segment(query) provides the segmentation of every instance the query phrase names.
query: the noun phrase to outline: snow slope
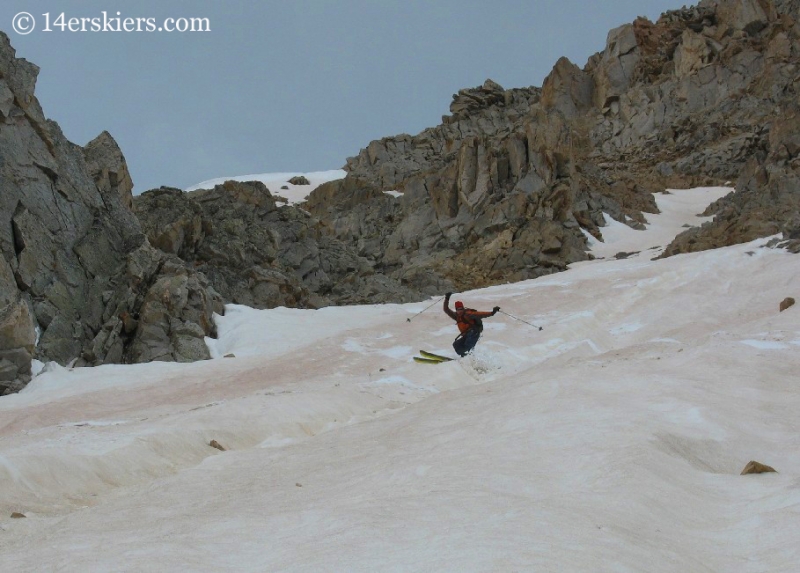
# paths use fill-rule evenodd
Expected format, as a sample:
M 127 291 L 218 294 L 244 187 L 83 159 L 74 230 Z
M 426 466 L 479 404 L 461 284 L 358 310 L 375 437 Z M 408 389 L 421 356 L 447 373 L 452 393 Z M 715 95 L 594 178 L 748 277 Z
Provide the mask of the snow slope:
M 343 169 L 304 173 L 296 172 L 266 173 L 217 178 L 201 182 L 186 189 L 187 192 L 202 189 L 210 189 L 229 180 L 242 181 L 260 181 L 265 184 L 272 194 L 287 199 L 287 204 L 295 204 L 304 201 L 311 192 L 320 185 L 327 182 L 344 178 L 346 173 Z M 296 185 L 289 183 L 289 179 L 298 176 L 304 176 L 309 180 L 309 185 Z
M 714 193 L 699 190 L 658 197 L 685 205 L 651 220 L 649 231 L 635 232 L 640 254 L 624 260 L 597 259 L 552 276 L 458 295 L 476 309 L 500 305 L 506 313 L 544 327 L 542 331 L 502 314 L 489 320 L 474 356 L 437 366 L 416 364 L 410 359 L 419 348 L 448 353 L 456 330 L 436 306 L 418 316 L 432 301 L 408 305 L 260 311 L 232 305 L 219 320 L 220 340 L 208 341 L 216 359 L 196 364 L 153 364 L 68 370 L 50 365 L 23 393 L 0 400 L 0 571 L 796 571 L 800 556 L 800 385 L 800 308 L 778 313 L 778 302 L 797 292 L 800 257 L 756 243 L 653 261 L 667 226 L 677 232 Z M 594 249 L 626 250 L 632 237 L 623 229 Z M 739 476 L 750 459 L 774 466 L 780 473 Z M 222 452 L 207 445 L 213 438 L 229 450 Z M 27 514 L 27 519 L 9 519 L 12 510 Z
M 697 216 L 709 205 L 734 190 L 727 187 L 705 187 L 688 190 L 667 190 L 667 194 L 655 194 L 656 203 L 660 213 L 656 214 L 646 214 L 647 232 L 640 232 L 605 215 L 606 226 L 602 227 L 603 242 L 599 242 L 590 234 L 584 231 L 594 255 L 599 258 L 609 258 L 619 253 L 637 253 L 648 250 L 652 251 L 648 255 L 660 254 L 677 235 L 688 227 L 697 226 L 714 218 Z

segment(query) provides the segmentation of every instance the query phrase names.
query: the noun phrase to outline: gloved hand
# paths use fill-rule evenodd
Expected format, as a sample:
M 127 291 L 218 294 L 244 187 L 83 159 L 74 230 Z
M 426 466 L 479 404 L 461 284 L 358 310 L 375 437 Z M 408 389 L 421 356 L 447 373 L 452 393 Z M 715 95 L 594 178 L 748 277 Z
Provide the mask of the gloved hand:
M 493 309 L 493 315 L 498 314 L 496 313 L 500 311 L 500 307 L 499 306 L 495 306 Z
M 445 298 L 448 299 L 454 294 L 452 292 L 448 292 L 445 294 Z

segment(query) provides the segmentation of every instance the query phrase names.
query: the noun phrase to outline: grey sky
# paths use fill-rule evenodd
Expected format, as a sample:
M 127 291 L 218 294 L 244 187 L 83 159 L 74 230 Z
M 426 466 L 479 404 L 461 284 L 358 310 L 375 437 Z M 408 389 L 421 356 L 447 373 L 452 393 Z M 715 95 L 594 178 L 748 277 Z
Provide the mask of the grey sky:
M 643 15 L 654 21 L 663 11 L 681 7 L 677 0 L 611 0 L 603 2 L 568 0 L 384 0 L 234 1 L 126 0 L 4 0 L 0 9 L 0 28 L 8 34 L 17 53 L 40 66 L 37 94 L 47 116 L 57 121 L 69 139 L 82 145 L 106 129 L 117 139 L 128 161 L 137 193 L 162 185 L 184 187 L 214 177 L 274 171 L 309 171 L 339 168 L 371 140 L 400 133 L 415 133 L 439 123 L 457 89 L 477 86 L 490 77 L 506 88 L 540 85 L 560 55 L 583 67 L 588 57 L 603 48 L 608 30 Z M 154 17 L 160 26 L 165 18 L 207 17 L 210 21 L 210 33 L 62 32 L 52 24 L 57 17 L 101 17 L 104 10 L 112 17 Z M 29 35 L 19 35 L 11 28 L 14 15 L 22 11 L 32 14 L 38 27 Z M 52 32 L 42 32 L 45 12 L 49 12 Z

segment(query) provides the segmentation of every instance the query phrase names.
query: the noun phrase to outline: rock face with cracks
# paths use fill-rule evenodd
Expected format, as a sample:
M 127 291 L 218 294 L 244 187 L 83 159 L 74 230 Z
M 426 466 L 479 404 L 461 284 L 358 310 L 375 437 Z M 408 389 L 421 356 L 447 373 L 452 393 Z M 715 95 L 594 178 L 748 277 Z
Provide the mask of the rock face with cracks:
M 313 308 L 335 304 L 379 302 L 406 302 L 420 298 L 419 293 L 377 273 L 368 260 L 327 232 L 321 222 L 302 209 L 292 206 L 278 206 L 273 196 L 263 183 L 228 181 L 209 190 L 199 190 L 187 193 L 177 189 L 163 188 L 146 192 L 134 199 L 134 207 L 151 244 L 165 253 L 180 257 L 187 265 L 203 274 L 226 301 L 258 308 L 290 307 Z
M 666 13 L 655 23 L 642 18 L 610 31 L 605 48 L 581 68 L 562 57 L 540 88 L 506 90 L 490 79 L 480 87 L 458 91 L 442 124 L 414 136 L 402 135 L 374 141 L 347 162 L 348 177 L 315 190 L 306 207 L 327 224 L 336 237 L 353 245 L 383 273 L 431 292 L 449 282 L 461 289 L 539 276 L 586 258 L 586 233 L 600 238 L 607 216 L 636 228 L 656 209 L 652 193 L 675 187 L 736 182 L 736 191 L 707 210 L 715 221 L 680 235 L 665 255 L 727 245 L 774 233 L 790 234 L 798 227 L 797 116 L 800 32 L 798 0 L 718 0 Z M 383 191 L 402 191 L 402 198 L 391 199 Z
M 16 56 L 7 36 L 0 33 L 0 234 L 0 394 L 17 391 L 30 380 L 32 358 L 80 365 L 157 360 L 193 360 L 209 357 L 202 337 L 213 334 L 212 312 L 223 312 L 222 301 L 202 276 L 150 246 L 131 208 L 132 184 L 124 157 L 113 139 L 106 131 L 83 148 L 67 141 L 56 123 L 46 119 L 34 93 L 38 67 Z

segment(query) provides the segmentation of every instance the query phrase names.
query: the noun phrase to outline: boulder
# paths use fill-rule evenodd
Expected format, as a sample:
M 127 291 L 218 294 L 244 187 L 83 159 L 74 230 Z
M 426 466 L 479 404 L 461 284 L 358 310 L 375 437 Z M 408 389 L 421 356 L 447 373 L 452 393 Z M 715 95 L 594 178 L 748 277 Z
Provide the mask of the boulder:
M 775 469 L 767 465 L 765 465 L 755 461 L 750 461 L 743 469 L 740 475 L 758 474 L 765 473 L 769 473 L 776 472 Z
M 209 446 L 216 449 L 220 451 L 227 451 L 226 448 L 221 445 L 215 440 L 211 440 L 209 444 Z
M 779 311 L 782 312 L 786 310 L 795 304 L 795 299 L 791 297 L 787 297 L 780 303 L 779 307 Z
M 310 185 L 310 183 L 308 179 L 304 176 L 300 175 L 301 176 L 296 176 L 289 179 L 288 183 L 295 185 Z

